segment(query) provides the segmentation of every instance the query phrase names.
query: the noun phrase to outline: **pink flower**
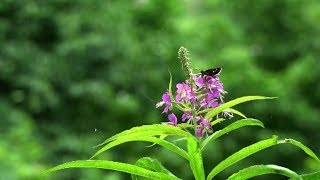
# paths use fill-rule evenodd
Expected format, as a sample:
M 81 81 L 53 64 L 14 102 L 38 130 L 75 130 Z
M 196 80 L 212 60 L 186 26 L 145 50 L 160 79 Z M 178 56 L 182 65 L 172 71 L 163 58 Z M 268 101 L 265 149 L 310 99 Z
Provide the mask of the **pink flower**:
M 161 101 L 156 104 L 156 108 L 163 106 L 164 104 L 166 105 L 162 112 L 163 113 L 167 113 L 171 108 L 172 110 L 172 105 L 169 93 L 168 91 L 166 92 L 162 95 L 162 101 Z
M 177 126 L 177 118 L 174 113 L 172 113 L 168 115 L 168 118 L 170 122 L 169 123 L 175 126 L 176 124 Z
M 174 94 L 170 94 L 167 90 L 162 96 L 162 101 L 156 104 L 156 108 L 165 105 L 162 113 L 168 113 L 174 109 L 172 108 L 176 105 L 184 109 L 183 113 L 181 117 L 181 121 L 192 124 L 195 129 L 196 127 L 196 136 L 201 137 L 205 134 L 212 133 L 212 128 L 209 120 L 203 118 L 198 112 L 210 108 L 215 108 L 219 106 L 224 103 L 223 96 L 226 92 L 223 88 L 223 85 L 219 79 L 219 74 L 212 76 L 205 74 L 206 75 L 198 74 L 193 74 L 191 79 L 192 83 L 188 80 L 181 83 L 176 84 L 176 90 Z M 169 122 L 167 124 L 176 126 L 178 124 L 178 120 L 175 114 L 172 113 L 168 115 Z M 231 117 L 232 113 L 224 111 L 223 115 Z M 174 95 L 174 99 L 170 98 Z M 195 115 L 196 120 L 193 119 Z

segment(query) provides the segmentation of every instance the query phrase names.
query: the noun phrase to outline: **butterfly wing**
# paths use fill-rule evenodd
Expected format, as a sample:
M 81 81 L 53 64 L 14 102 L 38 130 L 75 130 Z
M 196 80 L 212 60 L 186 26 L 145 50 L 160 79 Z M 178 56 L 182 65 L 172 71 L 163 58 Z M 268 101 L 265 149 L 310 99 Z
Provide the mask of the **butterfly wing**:
M 207 76 L 212 76 L 212 77 L 217 75 L 221 72 L 222 68 L 211 68 L 213 69 L 209 69 L 205 71 L 201 71 L 202 76 L 206 75 Z

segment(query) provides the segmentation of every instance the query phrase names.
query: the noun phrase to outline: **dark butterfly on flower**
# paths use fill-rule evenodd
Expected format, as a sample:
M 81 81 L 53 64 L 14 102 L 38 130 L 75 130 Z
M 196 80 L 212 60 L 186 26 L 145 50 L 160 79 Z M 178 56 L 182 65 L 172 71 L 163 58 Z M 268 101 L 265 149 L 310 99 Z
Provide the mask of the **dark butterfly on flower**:
M 213 77 L 217 75 L 221 72 L 222 68 L 213 68 L 203 71 L 201 71 L 202 76 L 206 76 L 204 75 L 208 76 L 212 76 Z

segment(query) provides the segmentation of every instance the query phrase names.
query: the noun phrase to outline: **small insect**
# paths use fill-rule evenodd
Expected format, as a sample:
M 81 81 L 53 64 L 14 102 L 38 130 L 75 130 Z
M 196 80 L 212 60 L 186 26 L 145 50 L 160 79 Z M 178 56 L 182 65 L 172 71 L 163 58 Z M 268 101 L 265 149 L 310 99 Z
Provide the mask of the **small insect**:
M 222 68 L 213 68 L 203 71 L 201 71 L 202 76 L 206 76 L 204 75 L 208 76 L 212 76 L 213 77 L 217 75 L 221 72 Z

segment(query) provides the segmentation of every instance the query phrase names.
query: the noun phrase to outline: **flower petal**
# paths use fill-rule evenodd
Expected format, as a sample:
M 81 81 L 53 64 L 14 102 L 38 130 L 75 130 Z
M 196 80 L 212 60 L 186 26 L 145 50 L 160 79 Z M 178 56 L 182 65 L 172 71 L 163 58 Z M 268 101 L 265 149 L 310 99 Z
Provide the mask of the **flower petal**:
M 173 113 L 172 113 L 168 115 L 168 118 L 171 124 L 176 125 L 177 125 L 177 118 L 175 114 Z
M 165 113 L 167 113 L 169 111 L 169 107 L 167 106 L 166 106 L 163 111 L 162 114 Z
M 202 128 L 198 128 L 200 129 L 197 129 L 196 133 L 196 137 L 202 137 Z
M 164 93 L 162 96 L 162 100 L 167 104 L 171 104 L 171 102 L 170 97 L 168 92 Z

